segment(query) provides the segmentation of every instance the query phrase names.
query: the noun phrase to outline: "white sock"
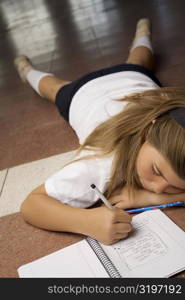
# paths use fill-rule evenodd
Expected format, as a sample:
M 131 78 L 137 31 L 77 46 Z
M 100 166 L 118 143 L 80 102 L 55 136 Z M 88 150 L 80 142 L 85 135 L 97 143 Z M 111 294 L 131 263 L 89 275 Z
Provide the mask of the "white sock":
M 146 35 L 147 36 L 143 36 L 137 39 L 136 40 L 133 44 L 130 50 L 130 52 L 134 51 L 132 50 L 139 46 L 144 46 L 150 49 L 150 50 L 153 54 L 153 50 L 151 42 L 150 37 Z
M 32 69 L 27 73 L 26 78 L 27 80 L 34 90 L 42 97 L 43 97 L 43 96 L 39 90 L 38 85 L 39 87 L 39 83 L 42 78 L 46 76 L 54 76 L 53 74 L 49 73 L 42 72 L 34 69 Z

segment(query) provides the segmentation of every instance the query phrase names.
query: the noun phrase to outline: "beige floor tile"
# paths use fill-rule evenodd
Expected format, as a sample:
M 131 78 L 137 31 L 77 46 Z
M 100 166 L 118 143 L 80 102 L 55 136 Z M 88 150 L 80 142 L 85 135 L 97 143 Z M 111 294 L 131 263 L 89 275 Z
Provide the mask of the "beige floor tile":
M 18 166 L 13 168 L 10 168 L 1 194 L 0 201 L 0 216 L 7 215 L 19 211 L 21 204 L 27 195 L 35 188 L 40 185 L 51 175 L 57 171 L 69 161 L 72 159 L 76 151 L 72 151 L 36 161 Z M 2 184 L 6 174 L 6 170 L 0 171 L 0 184 Z

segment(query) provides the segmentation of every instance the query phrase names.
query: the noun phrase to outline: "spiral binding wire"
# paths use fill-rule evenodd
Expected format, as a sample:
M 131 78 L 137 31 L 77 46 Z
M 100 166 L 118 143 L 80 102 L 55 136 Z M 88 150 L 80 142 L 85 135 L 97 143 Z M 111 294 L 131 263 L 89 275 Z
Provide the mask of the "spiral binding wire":
M 98 258 L 107 272 L 110 277 L 113 278 L 122 278 L 122 277 L 117 269 L 113 263 L 109 258 L 99 243 L 95 240 L 89 237 L 87 237 L 86 240 L 95 253 Z

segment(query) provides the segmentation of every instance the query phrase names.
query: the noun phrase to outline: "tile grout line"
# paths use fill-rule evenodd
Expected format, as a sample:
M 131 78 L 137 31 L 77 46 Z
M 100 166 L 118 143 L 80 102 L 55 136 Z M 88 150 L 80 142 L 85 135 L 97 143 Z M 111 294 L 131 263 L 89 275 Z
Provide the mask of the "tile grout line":
M 9 170 L 8 168 L 5 176 L 4 179 L 0 193 L 0 197 L 1 197 L 3 190 L 6 180 L 6 179 L 8 175 Z
M 53 50 L 51 56 L 50 65 L 49 63 L 49 68 L 48 72 L 51 72 L 52 74 L 53 60 L 55 56 L 56 50 Z

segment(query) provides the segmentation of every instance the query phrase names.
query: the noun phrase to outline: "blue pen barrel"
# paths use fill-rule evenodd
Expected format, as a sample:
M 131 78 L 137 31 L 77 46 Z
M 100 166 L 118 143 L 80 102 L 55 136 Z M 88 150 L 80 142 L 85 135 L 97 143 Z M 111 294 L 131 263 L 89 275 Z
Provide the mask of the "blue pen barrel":
M 168 207 L 171 207 L 184 206 L 185 204 L 183 201 L 176 201 L 178 202 L 174 202 L 158 205 L 145 207 L 139 208 L 129 209 L 125 210 L 126 212 L 131 213 L 135 213 L 147 211 L 156 209 L 160 209 Z
M 167 206 L 169 207 L 176 206 L 184 206 L 185 204 L 184 202 L 179 201 L 177 202 L 173 203 L 175 202 L 169 203 L 168 204 Z

